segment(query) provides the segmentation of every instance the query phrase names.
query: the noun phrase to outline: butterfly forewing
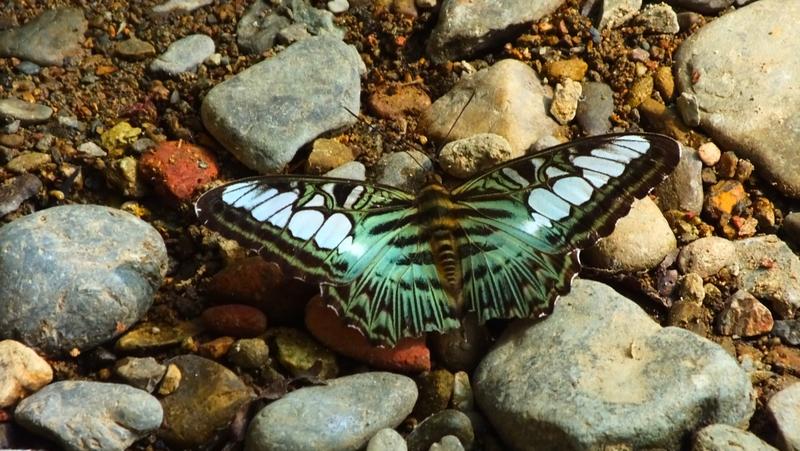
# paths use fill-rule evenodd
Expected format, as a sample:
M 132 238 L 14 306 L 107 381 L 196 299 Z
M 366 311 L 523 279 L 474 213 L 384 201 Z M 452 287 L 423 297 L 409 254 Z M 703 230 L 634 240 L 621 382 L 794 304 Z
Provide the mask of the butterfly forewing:
M 428 206 L 414 195 L 394 188 L 347 180 L 300 176 L 266 176 L 238 181 L 209 191 L 196 202 L 198 215 L 210 227 L 280 263 L 289 274 L 321 285 L 324 296 L 346 321 L 374 341 L 391 345 L 402 337 L 457 328 L 462 311 L 475 311 L 482 322 L 493 318 L 526 317 L 548 309 L 557 296 L 566 292 L 573 276 L 580 269 L 579 251 L 611 232 L 617 220 L 628 212 L 634 198 L 642 197 L 675 168 L 681 151 L 675 140 L 655 134 L 623 134 L 594 137 L 559 146 L 503 164 L 466 182 L 449 193 L 441 187 L 442 198 Z M 437 224 L 456 224 L 453 236 L 460 274 L 460 292 L 453 295 L 452 280 L 445 290 L 434 251 Z M 451 209 L 434 221 L 426 211 L 441 210 L 443 204 Z

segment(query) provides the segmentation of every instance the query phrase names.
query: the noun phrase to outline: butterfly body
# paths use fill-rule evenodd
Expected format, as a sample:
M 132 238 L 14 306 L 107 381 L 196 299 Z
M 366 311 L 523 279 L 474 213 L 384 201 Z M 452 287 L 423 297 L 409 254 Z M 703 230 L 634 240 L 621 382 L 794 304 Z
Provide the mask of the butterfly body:
M 308 176 L 264 176 L 236 181 L 205 193 L 196 204 L 197 215 L 209 226 L 281 264 L 289 275 L 320 285 L 323 297 L 347 322 L 376 342 L 391 345 L 402 337 L 457 328 L 464 313 L 473 311 L 480 321 L 496 318 L 526 317 L 548 311 L 555 299 L 568 291 L 571 280 L 580 269 L 579 252 L 611 232 L 617 220 L 628 212 L 634 199 L 643 196 L 676 167 L 681 149 L 675 140 L 655 134 L 617 134 L 590 138 L 559 146 L 502 164 L 450 190 L 433 174 L 416 193 L 364 182 Z

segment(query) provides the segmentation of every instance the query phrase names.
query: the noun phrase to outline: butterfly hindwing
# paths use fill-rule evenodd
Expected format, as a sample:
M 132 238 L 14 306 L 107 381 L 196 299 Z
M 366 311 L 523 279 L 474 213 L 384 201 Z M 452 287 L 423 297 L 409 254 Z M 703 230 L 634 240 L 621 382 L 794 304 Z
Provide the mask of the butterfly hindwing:
M 679 143 L 669 138 L 653 134 L 626 134 L 594 137 L 559 146 L 504 164 L 468 181 L 452 192 L 461 229 L 459 251 L 464 269 L 464 300 L 468 309 L 476 311 L 480 320 L 495 318 L 524 317 L 549 309 L 555 297 L 568 291 L 571 280 L 580 268 L 579 251 L 612 232 L 617 220 L 628 213 L 634 198 L 641 198 L 675 168 L 680 155 Z

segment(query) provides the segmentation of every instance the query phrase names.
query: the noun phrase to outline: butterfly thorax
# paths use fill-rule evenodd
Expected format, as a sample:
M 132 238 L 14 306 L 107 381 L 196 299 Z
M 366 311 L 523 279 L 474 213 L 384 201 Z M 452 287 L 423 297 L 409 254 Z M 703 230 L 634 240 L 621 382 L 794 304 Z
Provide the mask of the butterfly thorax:
M 437 270 L 439 280 L 450 298 L 451 304 L 456 311 L 460 311 L 462 302 L 461 292 L 463 282 L 459 256 L 457 252 L 457 244 L 456 237 L 459 226 L 457 221 L 453 216 L 453 212 L 457 209 L 452 200 L 449 190 L 442 185 L 438 177 L 430 177 L 417 196 L 417 205 L 419 213 L 419 220 L 424 236 L 429 242 L 434 263 Z

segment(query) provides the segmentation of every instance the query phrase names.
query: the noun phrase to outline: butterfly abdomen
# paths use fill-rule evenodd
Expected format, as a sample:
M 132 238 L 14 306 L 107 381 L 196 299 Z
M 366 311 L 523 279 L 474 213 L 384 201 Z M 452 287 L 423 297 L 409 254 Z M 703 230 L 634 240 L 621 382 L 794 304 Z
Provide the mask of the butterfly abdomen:
M 420 191 L 418 198 L 418 205 L 420 222 L 423 230 L 430 243 L 434 263 L 441 283 L 450 298 L 452 306 L 458 313 L 461 309 L 461 293 L 463 282 L 459 255 L 457 251 L 456 233 L 459 226 L 458 222 L 453 216 L 454 206 L 451 200 L 449 191 L 439 183 L 431 183 Z

